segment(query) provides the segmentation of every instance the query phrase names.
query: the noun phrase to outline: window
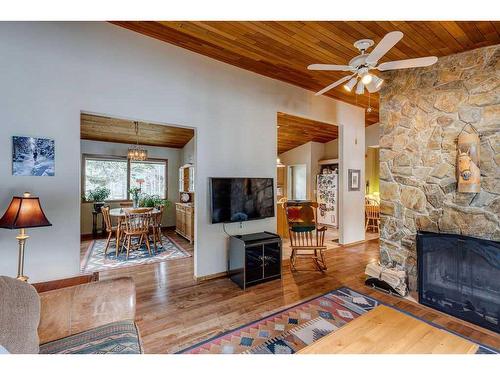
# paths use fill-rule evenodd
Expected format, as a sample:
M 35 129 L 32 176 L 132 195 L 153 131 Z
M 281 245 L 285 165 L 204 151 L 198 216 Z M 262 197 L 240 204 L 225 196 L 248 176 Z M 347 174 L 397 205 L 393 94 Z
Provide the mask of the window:
M 109 189 L 111 193 L 107 200 L 130 200 L 129 188 L 137 187 L 141 188 L 142 193 L 150 195 L 157 195 L 164 199 L 167 197 L 167 160 L 150 160 L 138 162 L 130 162 L 127 158 L 84 155 L 84 164 L 82 180 L 83 185 L 82 190 L 87 197 L 89 191 L 99 187 L 105 187 Z
M 141 187 L 142 192 L 149 195 L 157 195 L 162 198 L 166 198 L 166 163 L 163 161 L 143 161 L 139 162 L 130 162 L 130 187 Z
M 127 160 L 112 160 L 87 158 L 85 161 L 85 195 L 87 196 L 90 190 L 92 190 L 98 187 L 105 187 L 110 190 L 111 194 L 108 200 L 127 200 Z

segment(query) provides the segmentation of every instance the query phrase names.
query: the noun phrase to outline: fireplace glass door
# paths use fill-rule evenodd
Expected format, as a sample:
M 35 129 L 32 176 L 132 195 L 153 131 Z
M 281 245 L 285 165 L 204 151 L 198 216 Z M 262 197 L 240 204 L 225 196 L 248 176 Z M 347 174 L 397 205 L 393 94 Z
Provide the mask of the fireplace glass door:
M 422 232 L 417 235 L 418 264 L 419 272 L 419 301 L 423 304 L 494 331 L 500 332 L 499 320 L 500 316 L 500 243 L 457 235 Z

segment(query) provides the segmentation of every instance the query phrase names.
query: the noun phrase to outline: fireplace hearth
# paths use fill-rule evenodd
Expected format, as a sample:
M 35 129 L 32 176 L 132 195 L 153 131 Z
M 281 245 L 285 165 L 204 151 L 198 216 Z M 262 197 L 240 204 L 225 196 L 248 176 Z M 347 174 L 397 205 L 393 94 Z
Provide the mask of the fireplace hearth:
M 418 273 L 418 286 L 419 302 L 425 305 L 499 333 L 500 333 L 500 242 L 479 239 L 460 235 L 425 232 L 418 232 L 417 237 Z

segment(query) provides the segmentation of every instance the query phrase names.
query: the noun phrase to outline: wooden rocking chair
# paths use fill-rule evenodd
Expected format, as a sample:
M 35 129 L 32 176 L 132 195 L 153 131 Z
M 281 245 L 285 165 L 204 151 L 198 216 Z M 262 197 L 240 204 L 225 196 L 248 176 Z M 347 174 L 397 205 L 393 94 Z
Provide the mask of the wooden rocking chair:
M 284 203 L 287 220 L 292 251 L 290 259 L 291 270 L 294 271 L 308 270 L 306 269 L 296 269 L 296 261 L 299 257 L 312 259 L 316 269 L 322 272 L 327 269 L 324 257 L 324 253 L 326 246 L 324 245 L 325 233 L 327 229 L 325 226 L 317 228 L 316 217 L 318 204 L 315 202 L 297 202 L 289 201 Z

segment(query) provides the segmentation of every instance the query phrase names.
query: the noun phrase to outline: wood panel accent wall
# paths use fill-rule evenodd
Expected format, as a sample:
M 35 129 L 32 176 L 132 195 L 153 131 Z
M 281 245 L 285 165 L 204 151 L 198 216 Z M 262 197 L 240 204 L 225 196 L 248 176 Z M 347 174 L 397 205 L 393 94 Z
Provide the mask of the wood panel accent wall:
M 335 21 L 331 22 L 303 21 L 258 21 L 254 22 L 216 21 L 207 22 L 203 21 L 162 21 L 156 22 L 134 21 L 112 21 L 112 23 L 143 34 L 254 72 L 311 90 L 317 91 L 344 76 L 346 72 L 313 72 L 306 69 L 309 64 L 318 63 L 345 64 L 359 52 L 353 45 L 356 40 L 367 38 L 373 39 L 377 44 L 386 33 L 396 30 L 402 31 L 406 35 L 381 61 L 395 60 L 433 55 L 440 57 L 477 48 L 500 43 L 500 22 L 452 21 L 411 22 L 407 21 Z M 357 97 L 339 87 L 331 91 L 326 95 L 366 108 L 368 104 L 368 94 Z M 374 110 L 366 115 L 366 126 L 378 122 L 378 94 L 371 97 L 371 104 Z

